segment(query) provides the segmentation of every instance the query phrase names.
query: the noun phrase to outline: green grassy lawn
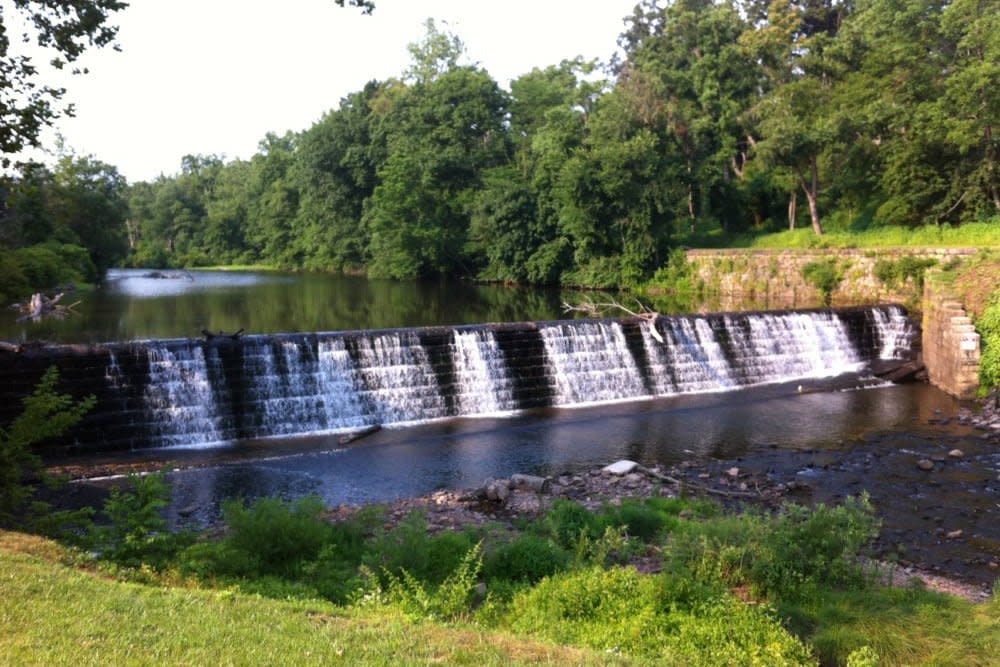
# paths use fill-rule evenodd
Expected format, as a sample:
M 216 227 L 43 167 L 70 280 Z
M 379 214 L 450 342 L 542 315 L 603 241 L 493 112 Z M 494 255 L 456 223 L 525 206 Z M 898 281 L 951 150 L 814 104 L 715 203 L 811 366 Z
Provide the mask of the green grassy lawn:
M 308 665 L 312 664 L 383 665 L 450 664 L 481 665 L 552 664 L 564 665 L 631 664 L 624 659 L 599 652 L 552 645 L 502 634 L 430 623 L 412 623 L 395 614 L 350 612 L 323 601 L 281 601 L 229 591 L 123 583 L 72 567 L 65 552 L 52 542 L 16 533 L 0 532 L 0 664 L 5 665 L 176 665 Z
M 831 229 L 819 237 L 809 227 L 763 234 L 726 235 L 719 230 L 686 240 L 685 244 L 695 247 L 730 248 L 847 248 L 910 247 L 1000 247 L 1000 217 L 988 222 L 970 223 L 958 227 L 930 225 L 913 229 L 902 227 L 875 227 L 862 231 L 852 231 L 844 229 Z

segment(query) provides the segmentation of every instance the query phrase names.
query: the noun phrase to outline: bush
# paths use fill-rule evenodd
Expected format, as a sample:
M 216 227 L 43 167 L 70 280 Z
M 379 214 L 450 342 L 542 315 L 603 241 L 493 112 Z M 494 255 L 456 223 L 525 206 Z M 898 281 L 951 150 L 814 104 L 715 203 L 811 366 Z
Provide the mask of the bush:
M 843 273 L 835 260 L 827 259 L 810 262 L 802 267 L 802 277 L 819 291 L 825 305 L 829 306 L 832 299 L 832 293 L 836 290 L 843 278 Z
M 924 276 L 927 269 L 937 264 L 937 260 L 932 258 L 921 258 L 910 256 L 904 256 L 896 260 L 877 260 L 874 270 L 875 276 L 882 282 L 891 289 L 904 282 L 908 279 L 912 281 L 918 291 L 922 291 L 924 282 Z
M 545 579 L 532 589 L 515 596 L 507 619 L 512 630 L 545 638 L 549 640 L 623 653 L 663 664 L 710 665 L 800 665 L 815 663 L 804 645 L 786 631 L 766 608 L 747 606 L 728 595 L 696 602 L 690 611 L 681 608 L 671 596 L 677 590 L 666 576 L 642 575 L 632 568 L 590 568 Z
M 562 548 L 570 550 L 574 549 L 582 537 L 596 539 L 601 536 L 606 525 L 599 516 L 590 511 L 573 501 L 562 499 L 557 499 L 541 521 L 535 525 L 537 530 L 549 536 Z
M 32 450 L 32 445 L 60 435 L 77 423 L 94 405 L 95 399 L 92 395 L 77 402 L 71 395 L 56 393 L 56 387 L 59 381 L 59 373 L 57 367 L 51 367 L 46 370 L 33 393 L 23 399 L 24 411 L 5 429 L 0 427 L 0 525 L 11 523 L 15 516 L 24 511 L 26 501 L 31 495 L 31 489 L 27 483 L 30 479 L 45 480 L 41 460 Z M 35 505 L 33 514 L 45 514 L 46 506 Z
M 413 513 L 407 517 L 394 529 L 377 537 L 367 550 L 361 561 L 374 573 L 400 575 L 404 569 L 415 579 L 433 584 L 439 584 L 451 574 L 476 542 L 469 532 L 447 532 L 436 535 L 428 535 L 426 521 L 421 513 Z
M 225 541 L 228 549 L 242 554 L 240 560 L 248 569 L 244 572 L 232 572 L 247 576 L 264 574 L 288 577 L 294 575 L 304 561 L 315 559 L 325 545 L 333 542 L 333 527 L 320 516 L 325 507 L 318 496 L 307 496 L 292 503 L 270 498 L 261 499 L 247 509 L 241 501 L 231 501 L 224 505 L 223 512 L 230 531 Z
M 805 595 L 819 587 L 856 588 L 864 583 L 864 573 L 859 560 L 862 548 L 877 535 L 879 523 L 866 496 L 859 498 L 848 497 L 842 506 L 831 507 L 821 504 L 812 509 L 788 504 L 763 534 L 763 554 L 753 565 L 752 575 L 755 583 L 768 593 L 783 599 L 794 599 Z
M 482 563 L 480 544 L 476 544 L 464 555 L 455 567 L 438 586 L 429 586 L 415 577 L 404 568 L 398 574 L 386 571 L 383 574 L 388 583 L 384 584 L 371 571 L 367 572 L 369 585 L 360 591 L 355 599 L 355 605 L 362 607 L 390 607 L 398 609 L 412 619 L 452 620 L 464 615 L 469 611 Z
M 568 552 L 550 540 L 532 534 L 523 534 L 518 537 L 498 547 L 486 557 L 483 570 L 486 580 L 500 580 L 523 583 L 534 583 L 545 577 L 564 570 L 570 562 L 570 556 Z
M 664 531 L 677 525 L 677 520 L 649 503 L 644 503 L 629 499 L 624 501 L 618 506 L 609 506 L 604 509 L 605 520 L 609 525 L 624 527 L 628 535 L 648 543 L 660 537 Z
M 103 511 L 110 524 L 93 528 L 93 545 L 105 559 L 129 567 L 138 567 L 145 564 L 158 568 L 165 566 L 183 548 L 191 543 L 193 536 L 188 533 L 170 533 L 163 512 L 168 504 L 169 490 L 162 474 L 152 474 L 147 476 L 129 475 L 129 486 L 124 489 L 113 489 L 110 496 L 104 505 Z
M 980 333 L 982 350 L 979 372 L 981 391 L 985 392 L 992 388 L 1000 387 L 1000 290 L 994 292 L 982 314 L 976 321 L 976 329 Z

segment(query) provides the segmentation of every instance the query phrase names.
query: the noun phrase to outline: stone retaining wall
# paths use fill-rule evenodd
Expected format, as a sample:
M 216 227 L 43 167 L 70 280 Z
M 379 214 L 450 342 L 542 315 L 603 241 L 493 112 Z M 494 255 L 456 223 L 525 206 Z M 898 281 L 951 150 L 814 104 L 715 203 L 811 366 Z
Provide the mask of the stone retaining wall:
M 961 303 L 947 287 L 929 280 L 925 283 L 923 317 L 923 359 L 931 382 L 948 393 L 963 399 L 973 398 L 979 386 L 980 337 Z
M 814 307 L 822 303 L 823 298 L 819 291 L 803 278 L 803 268 L 811 262 L 834 260 L 843 273 L 843 280 L 832 293 L 832 306 L 850 306 L 881 303 L 901 303 L 918 310 L 922 296 L 917 285 L 910 278 L 897 285 L 887 285 L 875 275 L 878 261 L 896 261 L 904 257 L 932 258 L 942 267 L 955 258 L 976 254 L 975 248 L 878 248 L 873 249 L 766 249 L 688 250 L 687 256 L 705 293 L 721 310 L 736 310 L 764 308 L 791 308 Z

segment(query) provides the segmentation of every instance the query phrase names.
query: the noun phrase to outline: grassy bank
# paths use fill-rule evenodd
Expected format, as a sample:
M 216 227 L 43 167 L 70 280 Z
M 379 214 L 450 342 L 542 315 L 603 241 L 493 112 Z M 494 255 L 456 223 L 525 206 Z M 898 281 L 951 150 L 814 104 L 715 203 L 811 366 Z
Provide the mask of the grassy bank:
M 831 228 L 819 237 L 809 228 L 804 228 L 767 233 L 757 233 L 733 235 L 718 229 L 684 240 L 685 244 L 693 247 L 722 248 L 866 248 L 895 247 L 1000 247 L 1000 217 L 987 222 L 969 223 L 956 227 L 948 225 L 930 225 L 913 229 L 905 227 L 883 226 L 859 230 Z
M 103 529 L 89 545 L 107 560 L 96 561 L 41 538 L 0 531 L 1 664 L 133 663 L 192 664 L 524 664 L 807 665 L 991 665 L 1000 650 L 1000 601 L 977 604 L 916 588 L 896 589 L 879 584 L 879 574 L 857 560 L 878 524 L 865 500 L 853 500 L 838 508 L 789 506 L 776 515 L 727 513 L 714 503 L 674 498 L 634 499 L 593 512 L 562 499 L 535 520 L 431 533 L 419 514 L 390 527 L 377 507 L 331 525 L 318 501 L 306 499 L 290 505 L 269 499 L 250 507 L 231 505 L 226 510 L 228 529 L 223 536 L 175 539 L 142 530 L 142 508 L 119 497 L 119 507 L 131 506 L 124 531 Z
M 276 600 L 232 591 L 125 583 L 68 565 L 65 552 L 51 542 L 17 533 L 0 532 L 0 640 L 0 665 L 163 664 L 216 665 L 227 664 L 298 665 L 323 664 L 364 665 L 453 664 L 484 665 L 546 664 L 575 665 L 631 664 L 626 660 L 600 652 L 553 645 L 502 634 L 432 623 L 415 623 L 394 612 L 354 613 L 321 600 Z

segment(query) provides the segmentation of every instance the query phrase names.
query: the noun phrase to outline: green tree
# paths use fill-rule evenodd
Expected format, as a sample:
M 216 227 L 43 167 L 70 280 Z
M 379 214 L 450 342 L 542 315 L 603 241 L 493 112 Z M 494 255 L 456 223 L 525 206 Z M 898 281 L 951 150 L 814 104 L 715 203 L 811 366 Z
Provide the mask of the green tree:
M 110 24 L 112 14 L 126 7 L 127 3 L 114 0 L 12 0 L 3 9 L 7 16 L 0 16 L 0 150 L 3 154 L 2 164 L 5 168 L 11 164 L 12 155 L 27 147 L 38 147 L 40 130 L 63 114 L 72 115 L 72 105 L 61 106 L 66 90 L 40 81 L 38 67 L 30 56 L 17 52 L 13 45 L 33 43 L 51 55 L 50 63 L 59 70 L 71 65 L 90 47 L 98 48 L 114 44 L 118 27 Z M 19 18 L 20 22 L 19 34 L 11 34 Z M 78 68 L 72 68 L 73 74 L 86 72 Z
M 472 204 L 483 170 L 501 163 L 507 150 L 503 123 L 507 100 L 493 79 L 484 71 L 468 67 L 461 67 L 443 74 L 431 82 L 415 84 L 386 118 L 389 156 L 378 172 L 380 183 L 375 188 L 364 218 L 370 229 L 370 275 L 403 278 L 432 274 L 469 274 L 473 269 L 465 263 L 465 248 Z

